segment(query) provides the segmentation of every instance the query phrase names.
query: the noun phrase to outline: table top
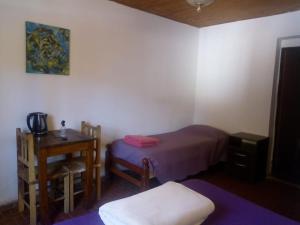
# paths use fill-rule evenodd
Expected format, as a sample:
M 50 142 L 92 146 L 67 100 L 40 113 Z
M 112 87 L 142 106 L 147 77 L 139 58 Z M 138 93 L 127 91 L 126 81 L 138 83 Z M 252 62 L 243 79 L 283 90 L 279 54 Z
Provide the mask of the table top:
M 35 145 L 39 148 L 46 148 L 59 146 L 76 143 L 94 140 L 94 138 L 90 136 L 82 134 L 81 132 L 71 129 L 66 129 L 66 138 L 62 138 L 60 135 L 60 130 L 56 130 L 50 131 L 45 135 L 39 137 L 35 137 Z
M 236 137 L 242 139 L 253 141 L 255 141 L 255 142 L 267 139 L 267 137 L 259 135 L 248 133 L 243 132 L 239 132 L 239 133 L 232 134 L 229 136 Z

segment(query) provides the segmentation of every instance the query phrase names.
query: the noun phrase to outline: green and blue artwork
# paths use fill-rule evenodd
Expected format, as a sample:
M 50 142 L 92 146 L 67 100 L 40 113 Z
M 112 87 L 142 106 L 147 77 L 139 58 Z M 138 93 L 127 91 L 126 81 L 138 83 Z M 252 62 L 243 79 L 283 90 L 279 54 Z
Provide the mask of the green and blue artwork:
M 69 75 L 69 62 L 70 30 L 62 28 L 45 25 L 31 22 L 26 22 L 26 72 L 29 73 L 50 74 L 65 75 Z

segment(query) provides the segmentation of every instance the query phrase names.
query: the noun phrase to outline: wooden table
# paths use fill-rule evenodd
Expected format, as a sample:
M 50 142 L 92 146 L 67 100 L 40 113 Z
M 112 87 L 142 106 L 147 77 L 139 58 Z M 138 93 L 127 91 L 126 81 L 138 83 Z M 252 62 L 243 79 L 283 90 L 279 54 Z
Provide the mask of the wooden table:
M 49 216 L 48 200 L 47 181 L 47 158 L 53 156 L 63 155 L 72 153 L 86 151 L 86 161 L 85 159 L 86 167 L 86 177 L 84 187 L 84 195 L 85 203 L 86 207 L 89 207 L 91 202 L 92 187 L 93 169 L 93 142 L 94 138 L 89 136 L 84 135 L 77 131 L 71 129 L 67 129 L 66 132 L 67 139 L 63 140 L 59 135 L 59 130 L 53 131 L 49 131 L 46 135 L 39 137 L 35 137 L 35 144 L 36 148 L 35 151 L 37 155 L 38 161 L 39 185 L 41 224 L 46 225 L 51 224 Z

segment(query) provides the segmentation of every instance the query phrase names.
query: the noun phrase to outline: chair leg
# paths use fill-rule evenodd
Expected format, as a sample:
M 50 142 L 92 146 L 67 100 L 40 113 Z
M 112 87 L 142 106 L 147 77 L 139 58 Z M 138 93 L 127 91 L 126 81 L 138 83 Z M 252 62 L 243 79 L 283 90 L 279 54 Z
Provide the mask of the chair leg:
M 69 176 L 69 202 L 70 206 L 69 210 L 72 212 L 74 209 L 74 177 L 73 173 L 70 173 Z
M 37 215 L 36 198 L 36 189 L 35 184 L 30 184 L 29 187 L 29 197 L 30 219 L 30 225 L 36 225 L 37 219 Z
M 24 204 L 25 206 L 24 201 L 24 181 L 22 179 L 18 178 L 18 210 L 19 212 L 23 212 L 24 210 Z
M 69 211 L 70 205 L 70 179 L 69 175 L 64 177 L 64 211 L 65 213 L 69 213 L 70 209 Z
M 98 201 L 100 200 L 101 196 L 101 180 L 100 167 L 97 167 L 96 170 L 96 179 L 95 177 L 96 183 L 96 197 Z

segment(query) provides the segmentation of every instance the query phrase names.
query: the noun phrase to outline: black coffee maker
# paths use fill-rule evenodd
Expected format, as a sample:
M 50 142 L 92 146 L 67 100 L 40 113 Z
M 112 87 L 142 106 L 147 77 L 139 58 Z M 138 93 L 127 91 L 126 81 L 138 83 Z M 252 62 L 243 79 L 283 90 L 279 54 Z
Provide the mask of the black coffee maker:
M 47 123 L 47 114 L 40 112 L 34 112 L 27 115 L 27 125 L 29 129 L 33 134 L 37 136 L 41 136 L 47 134 L 48 130 Z

